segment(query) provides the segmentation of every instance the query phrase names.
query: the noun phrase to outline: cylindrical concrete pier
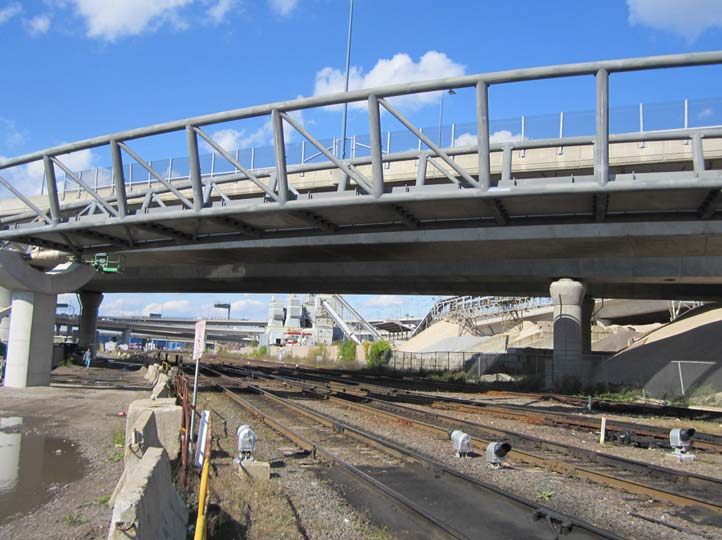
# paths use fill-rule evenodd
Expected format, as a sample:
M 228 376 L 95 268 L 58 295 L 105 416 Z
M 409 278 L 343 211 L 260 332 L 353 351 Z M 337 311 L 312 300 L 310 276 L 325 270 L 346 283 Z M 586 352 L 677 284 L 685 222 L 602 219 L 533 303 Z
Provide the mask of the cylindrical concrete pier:
M 21 291 L 15 291 L 12 297 L 12 315 L 10 325 L 10 336 L 8 345 L 7 366 L 4 386 L 22 388 L 28 386 L 49 385 L 52 365 L 54 318 L 48 314 L 54 314 L 57 300 L 57 296 Z
M 78 346 L 82 349 L 90 348 L 95 356 L 96 346 L 97 320 L 99 307 L 102 301 L 103 297 L 102 293 L 82 291 L 79 295 L 81 306 L 81 312 L 79 321 Z
M 585 297 L 586 287 L 583 283 L 570 279 L 564 278 L 550 284 L 550 295 L 554 304 L 553 323 L 553 370 L 551 381 L 555 387 L 588 383 L 589 377 L 589 365 L 584 361 L 583 354 L 591 351 L 591 320 L 593 301 Z

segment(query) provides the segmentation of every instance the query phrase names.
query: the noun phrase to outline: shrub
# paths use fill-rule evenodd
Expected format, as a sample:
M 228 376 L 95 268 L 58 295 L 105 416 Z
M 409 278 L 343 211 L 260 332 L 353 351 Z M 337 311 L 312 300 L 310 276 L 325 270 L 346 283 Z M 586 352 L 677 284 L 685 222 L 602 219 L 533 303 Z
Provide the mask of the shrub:
M 369 348 L 367 356 L 367 365 L 371 368 L 377 368 L 383 365 L 387 359 L 390 353 L 391 347 L 389 343 L 383 340 L 373 343 Z
M 349 340 L 344 340 L 339 347 L 339 360 L 343 362 L 353 362 L 356 358 L 356 345 L 353 341 Z

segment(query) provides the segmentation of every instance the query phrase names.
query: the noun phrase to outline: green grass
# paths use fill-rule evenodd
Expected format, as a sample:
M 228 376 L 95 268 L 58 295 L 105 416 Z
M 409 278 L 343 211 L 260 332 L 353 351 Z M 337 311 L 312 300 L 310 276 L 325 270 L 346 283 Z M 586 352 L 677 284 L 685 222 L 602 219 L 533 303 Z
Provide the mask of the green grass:
M 69 526 L 76 526 L 84 524 L 88 522 L 87 518 L 80 513 L 70 513 L 63 516 L 63 521 Z
M 594 398 L 604 400 L 628 402 L 635 401 L 642 398 L 642 393 L 641 389 L 633 388 L 627 388 L 614 392 L 609 391 L 605 392 L 600 392 L 592 395 Z
M 107 506 L 111 498 L 111 495 L 102 495 L 97 498 L 97 504 L 101 505 L 105 505 Z
M 118 431 L 113 433 L 112 438 L 112 443 L 114 447 L 119 448 L 124 448 L 125 436 L 124 432 L 120 431 Z
M 537 500 L 545 501 L 549 501 L 550 500 L 554 497 L 555 493 L 553 490 L 544 490 L 537 492 L 536 496 Z
M 111 457 L 112 462 L 119 462 L 123 460 L 124 456 L 124 452 L 120 451 L 116 451 Z

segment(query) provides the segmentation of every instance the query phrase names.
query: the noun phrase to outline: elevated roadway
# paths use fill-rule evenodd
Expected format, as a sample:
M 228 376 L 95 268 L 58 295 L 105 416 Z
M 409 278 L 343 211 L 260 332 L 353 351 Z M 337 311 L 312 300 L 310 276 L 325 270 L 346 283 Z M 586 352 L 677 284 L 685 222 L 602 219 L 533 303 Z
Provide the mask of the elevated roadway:
M 553 296 L 555 325 L 555 381 L 584 372 L 577 369 L 583 345 L 579 329 L 590 321 L 591 298 L 721 299 L 722 293 L 722 127 L 716 126 L 610 134 L 609 77 L 624 72 L 722 64 L 722 51 L 583 63 L 487 73 L 291 100 L 179 120 L 88 139 L 12 158 L 0 163 L 0 182 L 15 198 L 0 202 L 0 241 L 58 250 L 81 261 L 99 252 L 112 252 L 120 256 L 122 273 L 97 273 L 82 289 L 96 314 L 100 292 L 287 292 L 448 294 Z M 582 76 L 594 77 L 596 88 L 594 127 L 587 135 L 535 140 L 495 141 L 489 131 L 489 87 L 526 81 Z M 464 88 L 475 90 L 475 135 L 467 146 L 440 147 L 394 106 L 394 97 Z M 368 154 L 341 160 L 293 117 L 297 111 L 363 101 L 369 113 Z M 260 169 L 242 162 L 209 135 L 209 129 L 249 118 L 269 119 L 274 138 L 273 165 Z M 188 166 L 159 171 L 133 148 L 137 140 L 177 132 L 186 135 Z M 106 185 L 94 185 L 66 167 L 64 154 L 101 147 L 113 158 Z M 2 176 L 7 169 L 42 161 L 48 193 L 40 199 L 24 192 Z M 396 151 L 383 142 L 380 111 L 392 116 L 421 141 L 416 149 Z M 291 164 L 283 130 L 293 129 L 326 160 Z M 232 166 L 230 171 L 218 174 L 199 153 L 199 140 Z M 78 184 L 77 195 L 59 197 L 58 173 Z M 140 166 L 152 181 L 134 186 L 127 164 Z

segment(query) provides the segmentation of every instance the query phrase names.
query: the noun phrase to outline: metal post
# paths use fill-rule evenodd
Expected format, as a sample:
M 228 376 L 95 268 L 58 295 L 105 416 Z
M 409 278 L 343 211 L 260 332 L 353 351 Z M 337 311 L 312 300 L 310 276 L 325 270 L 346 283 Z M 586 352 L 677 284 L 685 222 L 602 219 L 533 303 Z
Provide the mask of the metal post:
M 503 149 L 502 162 L 501 180 L 506 181 L 511 180 L 512 170 L 512 145 L 505 145 Z
M 391 153 L 391 134 L 390 130 L 388 131 L 387 132 L 387 136 L 386 153 L 389 154 Z M 389 160 L 385 165 L 387 170 L 390 169 L 391 163 Z
M 191 125 L 187 125 L 186 130 L 189 161 L 189 173 L 193 191 L 193 210 L 198 213 L 203 207 L 203 190 L 200 165 L 198 149 L 198 143 L 196 133 Z
M 288 199 L 288 189 L 287 172 L 284 137 L 282 117 L 279 110 L 275 109 L 272 112 L 272 123 L 274 142 L 274 149 L 276 165 L 277 190 L 280 204 L 285 204 Z
M 301 165 L 305 164 L 305 140 L 301 140 Z M 305 175 L 305 171 L 301 171 L 301 176 L 304 177 Z
M 559 131 L 559 137 L 561 140 L 564 136 L 564 111 L 560 112 Z M 558 155 L 562 155 L 563 153 L 563 146 L 559 146 L 557 153 Z
M 253 170 L 254 170 L 255 166 L 255 147 L 252 147 L 251 150 L 250 165 L 250 169 Z
M 704 152 L 703 151 L 702 139 L 699 133 L 695 133 L 692 138 L 693 144 L 692 150 L 693 158 L 693 168 L 694 172 L 699 173 L 705 170 Z
M 379 105 L 377 97 L 373 95 L 368 98 L 368 108 L 370 128 L 370 140 L 372 179 L 373 194 L 376 199 L 383 195 L 384 189 L 383 166 L 382 157 L 380 117 Z
M 45 177 L 47 180 L 49 206 L 52 222 L 54 224 L 60 223 L 61 215 L 58 197 L 55 171 L 53 162 L 48 154 L 43 156 L 43 161 L 45 173 Z
M 609 75 L 607 70 L 603 68 L 596 72 L 596 134 L 594 150 L 594 166 L 596 179 L 602 185 L 606 185 L 609 179 Z
M 119 217 L 125 217 L 127 214 L 127 203 L 122 156 L 120 148 L 116 140 L 111 140 L 110 144 L 112 164 L 112 172 L 113 182 L 117 198 L 117 206 Z
M 428 160 L 428 154 L 425 152 L 419 156 L 418 160 L 417 169 L 416 186 L 421 186 L 425 185 L 425 181 L 426 177 Z
M 210 173 L 211 177 L 213 177 L 215 173 L 215 166 L 216 154 L 217 153 L 213 152 L 211 154 L 211 168 Z
M 476 86 L 477 131 L 478 145 L 478 153 L 479 189 L 485 191 L 489 189 L 491 183 L 490 164 L 490 150 L 489 131 L 488 108 L 488 84 L 484 81 L 479 81 Z

